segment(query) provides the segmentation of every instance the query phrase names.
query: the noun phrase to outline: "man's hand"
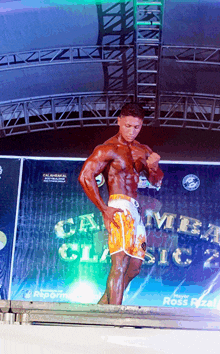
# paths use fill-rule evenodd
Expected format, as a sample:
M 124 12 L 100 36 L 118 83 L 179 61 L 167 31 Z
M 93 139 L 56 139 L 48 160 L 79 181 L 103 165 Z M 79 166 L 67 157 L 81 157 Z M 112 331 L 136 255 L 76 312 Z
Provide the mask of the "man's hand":
M 158 154 L 153 152 L 148 158 L 147 161 L 147 165 L 149 169 L 150 170 L 154 170 L 152 171 L 156 172 L 158 168 L 158 164 L 160 160 L 160 156 Z
M 103 215 L 104 222 L 105 226 L 109 233 L 110 233 L 110 224 L 113 223 L 117 228 L 121 228 L 120 227 L 115 221 L 114 218 L 114 214 L 117 212 L 123 212 L 123 210 L 119 208 L 110 207 L 106 207 L 108 208 L 102 213 Z

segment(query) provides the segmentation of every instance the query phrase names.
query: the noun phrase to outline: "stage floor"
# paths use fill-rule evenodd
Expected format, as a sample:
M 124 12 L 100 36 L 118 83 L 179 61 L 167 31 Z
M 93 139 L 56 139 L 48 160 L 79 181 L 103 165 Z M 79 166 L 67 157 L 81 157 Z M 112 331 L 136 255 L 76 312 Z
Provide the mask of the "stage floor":
M 220 330 L 220 318 L 218 310 L 203 309 L 152 307 L 122 306 L 110 305 L 91 305 L 83 304 L 59 303 L 36 302 L 16 301 L 8 301 L 0 300 L 1 318 L 1 323 L 8 324 L 15 324 L 24 325 L 28 324 L 35 325 L 64 325 L 73 326 L 78 325 L 97 326 L 143 328 L 178 329 L 213 330 Z

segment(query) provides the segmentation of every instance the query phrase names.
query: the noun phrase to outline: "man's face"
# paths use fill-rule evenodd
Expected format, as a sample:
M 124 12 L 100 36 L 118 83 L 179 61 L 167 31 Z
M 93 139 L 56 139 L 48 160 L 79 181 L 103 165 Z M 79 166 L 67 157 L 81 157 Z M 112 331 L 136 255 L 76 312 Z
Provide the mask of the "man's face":
M 139 133 L 142 127 L 143 122 L 140 118 L 131 116 L 123 116 L 118 118 L 119 132 L 123 138 L 126 142 L 130 143 L 135 140 L 135 139 Z

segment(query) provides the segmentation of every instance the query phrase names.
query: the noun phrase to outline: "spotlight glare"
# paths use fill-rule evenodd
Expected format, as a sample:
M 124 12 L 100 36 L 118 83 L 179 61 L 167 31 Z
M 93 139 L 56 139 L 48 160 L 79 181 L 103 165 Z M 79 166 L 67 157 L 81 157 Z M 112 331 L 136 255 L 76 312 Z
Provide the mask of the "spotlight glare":
M 87 281 L 80 281 L 76 283 L 71 288 L 69 292 L 68 297 L 71 302 L 86 303 L 97 303 L 101 296 L 101 292 L 98 290 L 97 285 L 91 282 Z

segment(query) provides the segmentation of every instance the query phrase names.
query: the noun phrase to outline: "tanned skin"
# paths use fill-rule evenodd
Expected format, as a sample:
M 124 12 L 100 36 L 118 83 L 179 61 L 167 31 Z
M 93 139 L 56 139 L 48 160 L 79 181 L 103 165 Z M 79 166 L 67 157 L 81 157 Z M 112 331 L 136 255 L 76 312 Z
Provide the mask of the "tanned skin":
M 135 140 L 142 127 L 143 121 L 139 117 L 127 116 L 122 116 L 118 118 L 119 132 L 102 145 L 97 146 L 91 156 L 86 160 L 80 173 L 79 180 L 86 194 L 102 213 L 106 229 L 110 232 L 110 224 L 112 223 L 119 228 L 114 219 L 114 213 L 123 211 L 121 209 L 110 207 L 105 204 L 100 195 L 95 177 L 101 173 L 104 173 L 108 189 L 109 195 L 116 194 L 123 194 L 136 199 L 137 195 L 137 189 L 140 172 L 145 170 L 149 180 L 153 185 L 160 186 L 162 180 L 163 174 L 158 165 L 160 156 L 152 151 L 147 145 L 143 145 Z M 112 264 L 107 283 L 106 290 L 98 304 L 112 304 L 121 305 L 124 291 L 132 279 L 139 274 L 142 263 L 142 259 L 132 258 L 123 251 L 111 255 Z

